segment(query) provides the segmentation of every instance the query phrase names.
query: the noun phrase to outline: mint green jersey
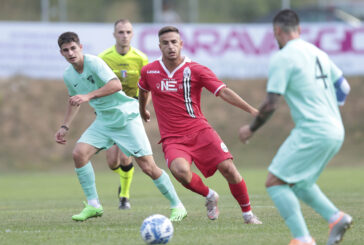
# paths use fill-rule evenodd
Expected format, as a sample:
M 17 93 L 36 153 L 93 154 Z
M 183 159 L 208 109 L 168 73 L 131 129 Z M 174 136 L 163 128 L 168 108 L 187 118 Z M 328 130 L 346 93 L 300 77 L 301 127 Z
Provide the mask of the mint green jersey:
M 67 87 L 70 97 L 79 94 L 86 94 L 98 89 L 105 85 L 108 82 L 117 77 L 103 60 L 97 56 L 85 54 L 84 57 L 84 66 L 83 71 L 80 75 L 71 64 L 64 72 L 64 81 Z M 98 125 L 113 128 L 119 128 L 124 126 L 128 120 L 131 120 L 139 115 L 139 109 L 137 100 L 127 96 L 123 91 L 119 91 L 110 95 L 93 99 L 89 101 L 90 106 L 93 107 L 97 115 L 95 122 Z
M 303 130 L 304 133 L 321 137 L 343 139 L 344 135 L 344 130 L 340 113 L 338 108 L 334 84 L 342 75 L 342 71 L 329 59 L 328 55 L 313 45 L 301 39 L 295 39 L 290 41 L 279 51 L 272 57 L 269 67 L 269 77 L 266 91 L 283 95 L 289 107 L 296 129 Z

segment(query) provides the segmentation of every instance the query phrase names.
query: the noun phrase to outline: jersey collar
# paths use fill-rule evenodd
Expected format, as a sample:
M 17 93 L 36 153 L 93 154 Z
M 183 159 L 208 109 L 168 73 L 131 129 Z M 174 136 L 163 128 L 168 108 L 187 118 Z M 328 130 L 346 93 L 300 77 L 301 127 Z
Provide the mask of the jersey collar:
M 168 78 L 172 78 L 176 71 L 177 71 L 187 63 L 191 62 L 191 59 L 185 56 L 183 61 L 176 69 L 171 72 L 168 71 L 168 70 L 165 66 L 162 60 L 162 58 L 161 56 L 158 60 L 160 64 L 168 76 Z

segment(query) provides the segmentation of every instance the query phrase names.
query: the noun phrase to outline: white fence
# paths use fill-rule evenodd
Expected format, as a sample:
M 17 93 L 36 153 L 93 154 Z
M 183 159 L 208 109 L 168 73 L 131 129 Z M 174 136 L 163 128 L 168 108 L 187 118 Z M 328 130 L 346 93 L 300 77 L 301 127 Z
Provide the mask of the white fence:
M 114 44 L 112 23 L 103 24 L 93 23 L 51 23 L 29 22 L 0 22 L 0 77 L 10 77 L 14 75 L 23 75 L 38 78 L 61 79 L 63 71 L 67 64 L 59 52 L 57 41 L 58 36 L 64 31 L 73 31 L 78 33 L 86 53 L 97 54 Z M 251 78 L 266 78 L 269 58 L 278 48 L 272 32 L 272 26 L 268 24 L 181 24 L 177 26 L 180 30 L 184 43 L 183 54 L 196 61 L 211 68 L 220 78 L 234 78 L 238 79 Z M 311 42 L 327 52 L 346 75 L 364 75 L 364 27 L 355 27 L 337 23 L 324 24 L 302 24 L 302 38 Z M 157 59 L 160 55 L 158 44 L 157 32 L 163 26 L 151 24 L 134 24 L 134 36 L 132 45 L 146 53 L 151 61 Z

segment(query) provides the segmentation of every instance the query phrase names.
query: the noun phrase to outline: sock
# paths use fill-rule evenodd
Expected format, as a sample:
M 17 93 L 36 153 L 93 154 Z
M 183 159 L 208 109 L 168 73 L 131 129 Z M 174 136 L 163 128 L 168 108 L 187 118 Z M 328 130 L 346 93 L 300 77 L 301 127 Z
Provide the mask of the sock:
M 91 199 L 89 200 L 88 201 L 88 205 L 90 205 L 96 208 L 100 208 L 101 206 L 101 205 L 98 199 Z
M 247 189 L 244 179 L 241 179 L 243 180 L 239 183 L 235 184 L 230 184 L 229 182 L 229 187 L 232 194 L 237 201 L 241 208 L 242 212 L 249 212 L 251 209 L 248 192 Z
M 253 215 L 253 213 L 251 210 L 247 212 L 243 212 L 243 215 L 244 219 Z
M 284 219 L 286 224 L 290 230 L 293 237 L 305 237 L 310 236 L 309 232 L 304 219 L 301 211 L 299 202 L 297 198 L 294 193 L 288 185 L 278 185 L 276 186 L 272 186 L 267 189 L 268 193 L 273 201 L 283 219 Z
M 314 239 L 310 236 L 306 236 L 308 237 L 300 237 L 294 238 L 300 241 L 305 243 L 309 243 L 313 241 L 311 240 Z
M 328 222 L 330 223 L 328 224 L 331 224 L 335 222 L 340 218 L 341 214 L 342 213 L 338 211 L 338 212 L 331 216 Z
M 77 174 L 78 178 L 87 200 L 97 199 L 98 201 L 98 196 L 96 188 L 95 180 L 95 176 L 93 168 L 91 162 L 88 162 L 86 165 L 80 168 L 76 168 L 75 170 Z
M 212 197 L 215 192 L 214 190 L 213 192 L 213 190 L 209 188 L 209 191 L 206 197 L 208 199 Z
M 209 188 L 204 184 L 202 180 L 196 173 L 192 172 L 192 178 L 189 184 L 185 185 L 184 186 L 188 189 L 205 197 L 209 194 Z
M 297 186 L 293 186 L 292 189 L 298 198 L 299 198 L 304 202 L 311 207 L 324 218 L 328 222 L 329 222 L 331 217 L 340 211 L 336 208 L 336 207 L 326 196 L 320 189 L 317 184 L 313 184 L 315 185 L 302 187 Z
M 130 188 L 133 176 L 134 170 L 133 164 L 132 162 L 127 166 L 121 166 L 121 165 L 117 168 L 112 170 L 115 172 L 119 174 L 120 176 L 120 181 L 121 191 L 119 196 L 129 198 L 130 196 Z
M 155 180 L 153 180 L 154 183 L 159 190 L 170 202 L 171 209 L 172 208 L 180 207 L 181 203 L 182 204 L 179 198 L 171 181 L 167 173 L 163 170 L 162 171 L 162 175 L 158 178 Z

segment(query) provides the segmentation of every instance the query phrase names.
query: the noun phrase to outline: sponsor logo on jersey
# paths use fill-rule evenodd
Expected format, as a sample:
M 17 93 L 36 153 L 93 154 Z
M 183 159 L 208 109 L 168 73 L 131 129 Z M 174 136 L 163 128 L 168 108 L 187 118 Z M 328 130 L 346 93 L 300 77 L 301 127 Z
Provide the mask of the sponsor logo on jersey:
M 95 84 L 95 82 L 92 76 L 93 75 L 89 75 L 87 78 L 87 80 L 93 84 Z
M 148 69 L 147 74 L 158 74 L 161 72 L 158 70 L 149 70 Z
M 178 88 L 177 90 L 177 81 L 175 80 L 162 80 L 160 86 L 160 90 L 164 92 L 177 92 Z M 157 87 L 158 89 L 158 84 Z

